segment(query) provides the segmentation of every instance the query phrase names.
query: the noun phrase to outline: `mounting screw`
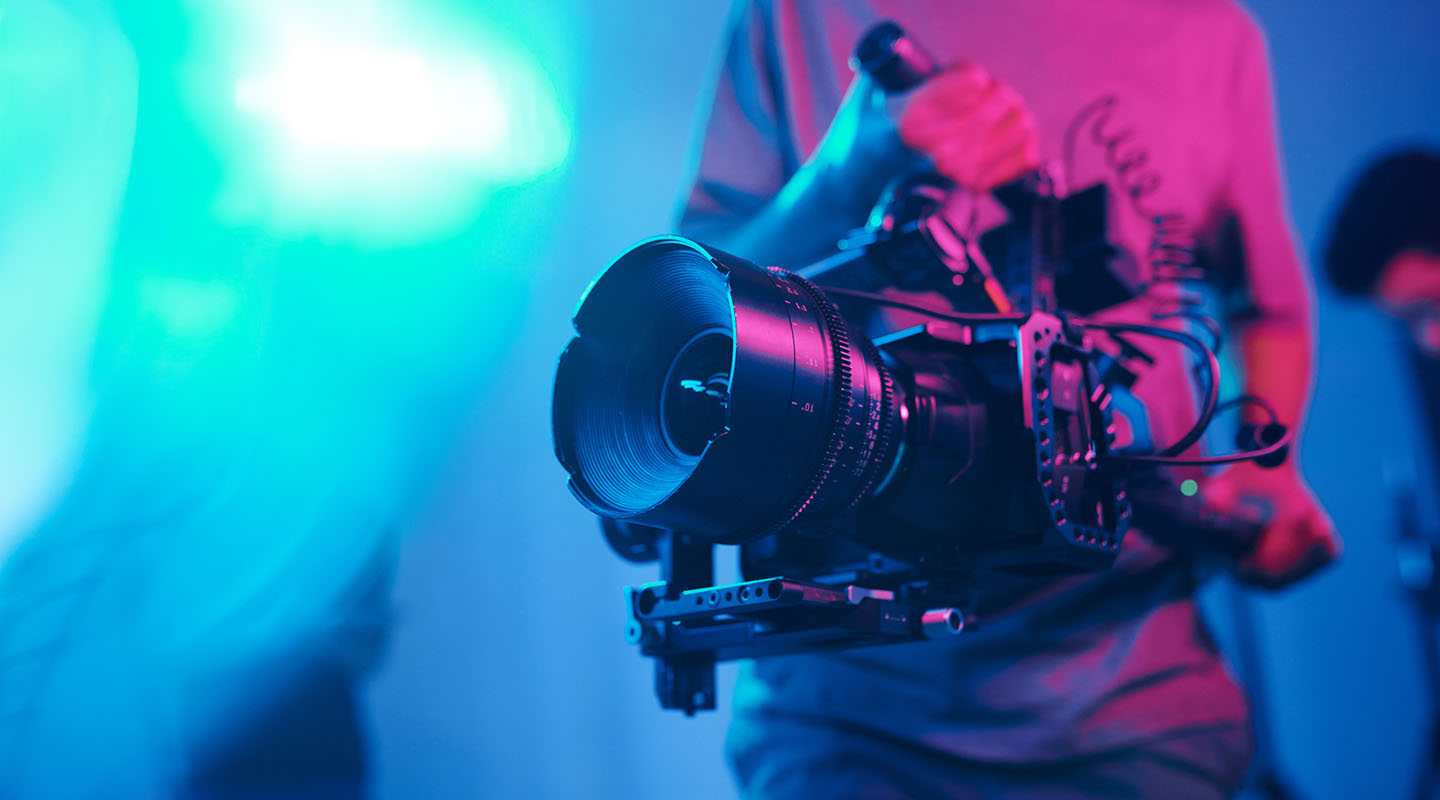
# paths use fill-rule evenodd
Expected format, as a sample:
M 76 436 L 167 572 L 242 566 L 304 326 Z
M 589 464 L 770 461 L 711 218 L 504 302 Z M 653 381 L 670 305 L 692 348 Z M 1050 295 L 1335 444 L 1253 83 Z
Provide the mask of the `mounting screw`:
M 929 610 L 923 613 L 921 621 L 922 630 L 927 638 L 934 639 L 961 633 L 964 629 L 965 621 L 964 616 L 956 609 L 952 607 L 946 607 Z

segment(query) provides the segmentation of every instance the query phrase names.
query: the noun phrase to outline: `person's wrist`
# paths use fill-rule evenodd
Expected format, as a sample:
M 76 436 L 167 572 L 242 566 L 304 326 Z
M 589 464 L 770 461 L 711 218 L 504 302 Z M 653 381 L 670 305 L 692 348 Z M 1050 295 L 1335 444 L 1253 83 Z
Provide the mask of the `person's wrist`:
M 812 165 L 814 172 L 806 188 L 815 221 L 829 226 L 838 225 L 847 229 L 863 225 L 879 196 L 883 191 L 888 178 L 883 181 L 842 164 L 830 162 L 818 162 Z

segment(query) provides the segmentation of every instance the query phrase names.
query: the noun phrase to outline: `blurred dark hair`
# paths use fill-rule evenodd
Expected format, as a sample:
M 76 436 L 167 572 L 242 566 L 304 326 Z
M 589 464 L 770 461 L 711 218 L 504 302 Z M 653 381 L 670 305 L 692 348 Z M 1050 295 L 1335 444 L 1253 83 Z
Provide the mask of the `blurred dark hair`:
M 1440 254 L 1440 153 L 1428 148 L 1416 147 L 1387 153 L 1371 163 L 1351 185 L 1333 221 L 1324 253 L 1325 268 L 1331 282 L 1342 293 L 1354 296 L 1367 294 L 1375 287 L 1389 262 L 1404 250 L 1419 249 Z

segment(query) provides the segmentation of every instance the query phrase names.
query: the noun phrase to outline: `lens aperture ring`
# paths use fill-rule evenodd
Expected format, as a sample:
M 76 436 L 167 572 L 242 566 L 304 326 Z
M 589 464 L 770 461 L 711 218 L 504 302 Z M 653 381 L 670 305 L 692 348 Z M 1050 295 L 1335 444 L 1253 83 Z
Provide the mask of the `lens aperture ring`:
M 815 285 L 801 276 L 771 267 L 771 275 L 799 293 L 821 323 L 831 359 L 829 405 L 825 410 L 824 437 L 819 454 L 808 470 L 808 480 L 778 520 L 772 531 L 811 520 L 818 521 L 855 506 L 889 466 L 880 463 L 889 453 L 895 426 L 894 382 L 875 350 L 862 335 L 852 333 L 834 303 Z
M 898 406 L 901 401 L 897 396 L 894 379 L 889 369 L 883 364 L 878 351 L 869 339 L 860 337 L 860 347 L 866 363 L 873 365 L 878 381 L 879 394 L 878 419 L 869 429 L 873 437 L 859 467 L 863 470 L 863 479 L 859 489 L 849 501 L 846 510 L 852 509 L 870 494 L 882 476 L 888 473 L 893 454 L 892 450 L 901 432 Z
M 808 471 L 809 477 L 804 487 L 768 529 L 772 532 L 794 525 L 814 505 L 829 483 L 838 463 L 843 444 L 842 429 L 842 413 L 850 406 L 852 361 L 850 344 L 843 319 L 834 305 L 814 284 L 800 276 L 777 267 L 769 267 L 768 271 L 773 279 L 796 291 L 805 301 L 806 312 L 815 314 L 822 323 L 822 330 L 832 361 L 829 397 L 830 408 L 825 409 L 824 440 L 819 456 Z

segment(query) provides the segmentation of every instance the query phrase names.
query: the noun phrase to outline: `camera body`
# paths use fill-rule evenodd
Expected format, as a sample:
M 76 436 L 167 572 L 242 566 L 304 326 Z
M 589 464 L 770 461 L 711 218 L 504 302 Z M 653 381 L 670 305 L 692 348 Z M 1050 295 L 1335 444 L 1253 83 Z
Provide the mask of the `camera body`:
M 1124 370 L 1061 311 L 958 311 L 984 304 L 980 260 L 943 222 L 936 201 L 945 188 L 931 178 L 900 182 L 842 254 L 801 274 L 760 266 L 680 237 L 653 238 L 624 254 L 590 287 L 574 319 L 577 335 L 560 359 L 555 396 L 556 446 L 576 497 L 602 517 L 610 545 L 628 560 L 660 562 L 663 580 L 627 590 L 627 637 L 658 662 L 661 704 L 689 712 L 713 706 L 713 664 L 720 660 L 911 641 L 960 633 L 979 592 L 997 576 L 1045 576 L 1108 568 L 1119 551 L 1132 516 L 1123 471 L 1108 468 L 1117 394 L 1128 395 L 1123 381 L 1108 385 L 1103 376 Z M 1012 225 L 1035 239 L 1026 250 L 1031 273 L 1064 267 L 1064 202 L 1038 180 L 1012 190 Z M 715 544 L 741 544 L 742 583 L 713 585 Z M 1054 308 L 1053 282 L 1037 279 L 1039 306 Z
M 796 272 L 765 266 L 678 236 L 651 238 L 621 255 L 588 288 L 573 318 L 576 334 L 558 360 L 553 405 L 554 444 L 574 496 L 598 515 L 611 548 L 630 561 L 659 563 L 661 580 L 626 589 L 626 638 L 654 661 L 660 704 L 690 713 L 715 706 L 715 662 L 956 636 L 972 623 L 988 589 L 1111 566 L 1132 523 L 1180 549 L 1238 555 L 1254 545 L 1259 522 L 1217 517 L 1167 483 L 1159 469 L 1197 441 L 1217 408 L 1218 369 L 1213 352 L 1195 338 L 1156 326 L 1095 324 L 1082 316 L 1136 296 L 1111 273 L 1105 187 L 1067 195 L 1041 171 L 994 191 L 1010 221 L 983 236 L 956 230 L 944 209 L 954 187 L 931 173 L 902 176 L 887 190 L 864 228 L 847 237 L 833 257 Z M 1207 365 L 1208 400 L 1189 434 L 1162 450 L 1151 439 L 1144 404 L 1130 392 L 1136 348 L 1121 332 L 1186 343 Z M 882 23 L 861 41 L 856 61 L 889 90 L 904 91 L 934 69 L 893 24 Z M 741 582 L 714 584 L 715 546 L 740 545 Z M 1281 427 L 1262 447 L 1202 462 L 1283 457 L 1289 440 Z

